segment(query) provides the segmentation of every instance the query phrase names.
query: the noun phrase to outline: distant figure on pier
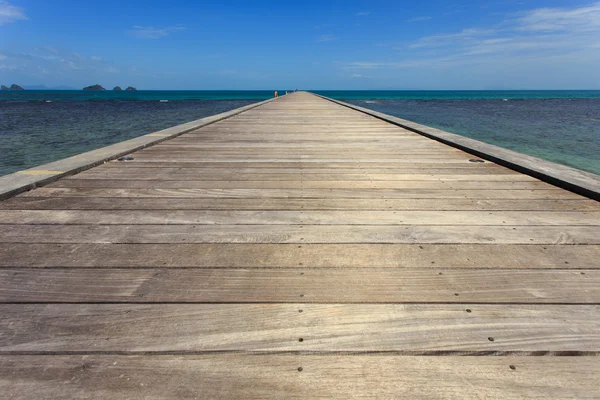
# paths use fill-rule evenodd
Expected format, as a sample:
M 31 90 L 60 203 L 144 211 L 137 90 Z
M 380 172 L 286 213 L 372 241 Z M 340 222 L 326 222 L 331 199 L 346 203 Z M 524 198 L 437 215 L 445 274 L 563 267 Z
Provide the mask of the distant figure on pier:
M 274 93 L 274 97 L 277 98 L 278 97 L 278 93 L 276 90 Z

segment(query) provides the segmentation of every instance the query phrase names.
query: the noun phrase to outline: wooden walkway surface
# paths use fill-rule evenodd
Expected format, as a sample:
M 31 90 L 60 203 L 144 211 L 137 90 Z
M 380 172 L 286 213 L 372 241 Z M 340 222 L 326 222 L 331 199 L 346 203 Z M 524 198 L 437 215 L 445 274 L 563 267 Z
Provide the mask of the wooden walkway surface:
M 64 398 L 150 399 L 219 398 L 438 398 L 479 399 L 600 397 L 600 204 L 492 163 L 469 162 L 475 157 L 380 120 L 301 91 L 130 155 L 132 161 L 113 161 L 0 203 L 0 388 L 5 399 Z

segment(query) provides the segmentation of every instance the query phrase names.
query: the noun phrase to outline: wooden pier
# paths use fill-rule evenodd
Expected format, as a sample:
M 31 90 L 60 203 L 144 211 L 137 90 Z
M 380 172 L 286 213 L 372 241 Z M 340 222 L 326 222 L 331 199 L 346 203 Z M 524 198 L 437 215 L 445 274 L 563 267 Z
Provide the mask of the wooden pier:
M 382 398 L 430 399 L 599 398 L 600 389 L 600 203 L 439 142 L 386 121 L 305 92 L 299 91 L 127 155 L 123 161 L 113 160 L 0 202 L 0 391 L 5 399 L 203 399 Z M 36 170 L 43 176 L 55 173 L 49 168 Z

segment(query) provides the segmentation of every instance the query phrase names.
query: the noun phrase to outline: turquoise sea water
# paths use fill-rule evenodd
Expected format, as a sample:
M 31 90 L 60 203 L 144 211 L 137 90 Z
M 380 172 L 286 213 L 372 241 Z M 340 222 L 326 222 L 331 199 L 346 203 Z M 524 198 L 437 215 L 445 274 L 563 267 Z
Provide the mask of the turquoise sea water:
M 121 141 L 181 123 L 225 111 L 272 97 L 274 91 L 146 91 L 128 92 L 40 91 L 0 92 L 0 175 L 31 167 Z M 600 91 L 314 91 L 320 94 L 521 152 L 595 173 L 600 175 Z M 285 94 L 285 89 L 277 89 L 280 94 Z

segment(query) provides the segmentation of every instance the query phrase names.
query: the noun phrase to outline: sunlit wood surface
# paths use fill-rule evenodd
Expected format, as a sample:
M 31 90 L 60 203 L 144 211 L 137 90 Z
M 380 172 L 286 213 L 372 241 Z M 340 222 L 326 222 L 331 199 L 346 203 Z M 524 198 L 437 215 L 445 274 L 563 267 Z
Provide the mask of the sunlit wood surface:
M 600 397 L 600 205 L 596 202 L 489 162 L 472 162 L 476 157 L 377 119 L 301 91 L 130 155 L 132 161 L 113 161 L 0 203 L 0 389 L 6 399 L 191 399 L 424 398 L 483 399 Z

